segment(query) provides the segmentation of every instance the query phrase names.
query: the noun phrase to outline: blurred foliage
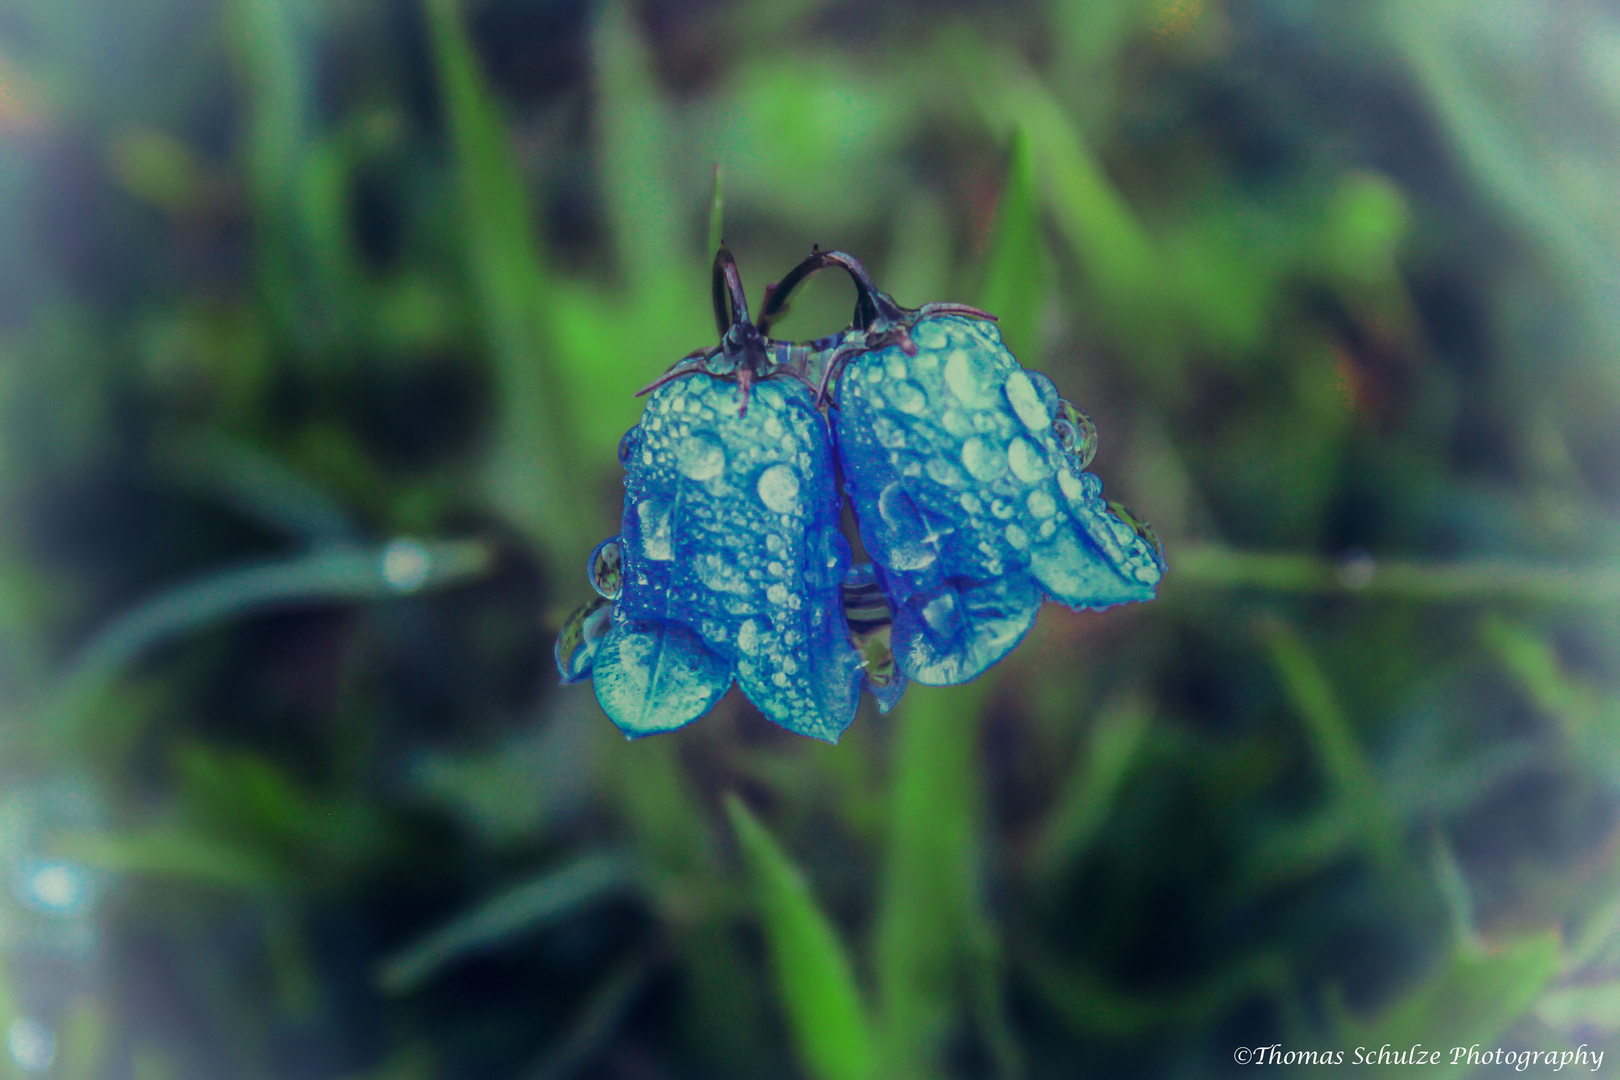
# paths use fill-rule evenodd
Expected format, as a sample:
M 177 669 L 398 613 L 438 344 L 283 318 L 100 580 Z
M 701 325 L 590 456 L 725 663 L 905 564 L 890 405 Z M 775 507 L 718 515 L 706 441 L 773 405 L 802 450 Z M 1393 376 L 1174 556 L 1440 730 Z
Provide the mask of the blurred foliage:
M 1054 0 L 998 5 L 466 0 L 5 0 L 0 5 L 0 495 L 11 527 L 0 539 L 0 1069 L 87 1080 L 220 1078 L 1135 1077 L 1225 1075 L 1237 1045 L 1598 1046 L 1620 1029 L 1620 225 L 1620 11 L 1611 3 Z M 711 337 L 707 265 L 722 231 L 756 296 L 815 243 L 857 253 L 904 304 L 961 299 L 999 312 L 1008 342 L 1097 418 L 1100 476 L 1163 536 L 1171 569 L 1158 602 L 1096 615 L 1049 608 L 1015 656 L 973 686 L 911 692 L 891 718 L 869 707 L 837 748 L 785 736 L 736 696 L 681 733 L 626 745 L 583 687 L 558 687 L 549 654 L 559 617 L 584 598 L 583 553 L 616 528 L 619 438 L 639 413 L 632 391 Z M 847 321 L 848 289 L 823 274 L 777 332 L 811 339 Z

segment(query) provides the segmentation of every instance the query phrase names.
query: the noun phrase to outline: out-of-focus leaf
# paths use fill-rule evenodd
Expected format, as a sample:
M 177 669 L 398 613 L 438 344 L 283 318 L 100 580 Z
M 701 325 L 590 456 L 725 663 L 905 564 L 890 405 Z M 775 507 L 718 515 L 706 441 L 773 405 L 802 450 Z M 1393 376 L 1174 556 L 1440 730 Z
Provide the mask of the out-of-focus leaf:
M 735 795 L 728 795 L 726 806 L 748 866 L 777 979 L 778 990 L 806 1070 L 817 1080 L 868 1080 L 872 1077 L 874 1038 L 867 1024 L 865 1006 L 842 942 L 816 902 L 802 874 Z
M 1340 1039 L 1346 1043 L 1379 1046 L 1386 1043 L 1404 1047 L 1420 1041 L 1432 1046 L 1492 1045 L 1504 1031 L 1529 1010 L 1561 968 L 1562 954 L 1557 934 L 1549 933 L 1500 944 L 1485 954 L 1459 948 L 1430 979 L 1375 1020 L 1365 1023 L 1346 1016 L 1339 1019 Z
M 1060 964 L 1047 951 L 1024 947 L 1016 955 L 1017 963 L 1042 1001 L 1065 1026 L 1081 1036 L 1116 1038 L 1138 1036 L 1157 1030 L 1171 1030 L 1199 1022 L 1217 1014 L 1237 1000 L 1258 993 L 1279 996 L 1289 993 L 1287 964 L 1279 956 L 1260 954 L 1228 964 L 1202 983 L 1185 990 L 1153 993 L 1132 992 L 1115 986 L 1095 970 L 1082 966 Z
M 624 889 L 635 881 L 630 862 L 619 855 L 592 855 L 500 893 L 456 917 L 421 940 L 394 953 L 379 966 L 376 983 L 389 994 L 410 993 L 445 967 L 475 953 L 498 947 L 522 935 L 539 930 L 610 893 Z
M 485 543 L 468 541 L 425 543 L 398 541 L 380 550 L 329 549 L 297 559 L 267 563 L 215 573 L 177 587 L 132 609 L 112 622 L 86 644 L 69 665 L 44 713 L 53 725 L 69 722 L 92 703 L 123 670 L 155 645 L 225 618 L 302 603 L 376 600 L 466 581 L 487 571 L 493 555 Z
M 1325 674 L 1291 628 L 1276 619 L 1263 623 L 1263 635 L 1285 691 L 1301 721 L 1327 779 L 1338 800 L 1357 817 L 1372 852 L 1386 869 L 1394 866 L 1400 855 L 1400 832 L 1381 799 L 1374 776 L 1357 743 Z
M 1175 323 L 1175 312 L 1166 312 L 1163 283 L 1159 278 L 1159 260 L 1150 237 L 1062 109 L 1035 75 L 1016 61 L 1006 59 L 994 78 L 981 88 L 984 104 L 998 128 L 1019 125 L 1029 138 L 1036 181 L 1061 233 L 1086 275 L 1088 285 L 1110 309 L 1119 329 L 1128 329 L 1128 321 L 1153 311 L 1156 325 L 1140 328 L 1161 332 Z
M 691 242 L 682 238 L 682 220 L 669 177 L 670 153 L 667 143 L 672 126 L 657 86 L 653 62 L 630 7 L 619 0 L 611 0 L 597 8 L 594 45 L 601 130 L 602 180 L 621 272 L 629 286 L 632 306 L 652 316 L 670 319 L 672 304 L 683 298 L 695 299 L 707 295 L 707 279 L 686 272 L 686 260 L 674 256 Z
M 723 169 L 721 163 L 715 162 L 713 174 L 713 189 L 710 208 L 708 234 L 708 244 L 705 255 L 705 261 L 712 259 L 712 253 L 718 251 L 724 239 L 723 216 L 724 203 L 723 186 Z
M 291 883 L 284 869 L 260 854 L 235 845 L 176 830 L 159 830 L 119 836 L 86 834 L 64 837 L 59 845 L 63 853 L 86 864 L 117 871 L 236 890 L 249 890 L 283 886 Z
M 157 467 L 188 488 L 211 495 L 260 522 L 284 531 L 292 538 L 311 545 L 359 540 L 359 527 L 347 509 L 312 482 L 256 447 L 209 431 L 183 431 L 160 441 L 156 449 Z
M 1545 994 L 1534 1006 L 1534 1013 L 1541 1021 L 1554 1028 L 1567 1031 L 1578 1028 L 1585 1030 L 1590 1029 L 1605 1035 L 1620 1031 L 1620 980 L 1563 987 Z
M 1175 553 L 1175 572 L 1166 577 L 1164 589 L 1248 589 L 1306 594 L 1340 593 L 1434 601 L 1454 601 L 1496 599 L 1580 606 L 1608 606 L 1620 601 L 1620 571 L 1607 564 L 1560 565 L 1513 559 L 1474 559 L 1451 562 L 1423 562 L 1390 559 L 1354 566 L 1339 565 L 1312 555 L 1241 551 L 1206 544 L 1178 546 Z
M 550 323 L 551 302 L 528 195 L 499 111 L 464 28 L 459 0 L 424 0 L 436 67 L 451 132 L 468 271 L 482 313 L 485 336 L 495 366 L 496 435 L 490 482 L 499 505 L 540 540 L 563 565 L 574 565 L 591 546 L 577 508 L 576 469 L 567 467 L 572 436 L 564 387 L 554 370 L 556 342 Z
M 547 1052 L 540 1060 L 520 1074 L 520 1080 L 559 1080 L 576 1075 L 592 1058 L 606 1047 L 655 969 L 656 956 L 650 952 L 644 951 L 627 958 L 609 972 L 583 1003 L 560 1044 Z
M 956 994 L 966 957 L 964 951 L 977 909 L 977 851 L 981 809 L 977 751 L 980 717 L 992 680 L 983 678 L 962 686 L 941 688 L 913 685 L 897 710 L 889 836 L 884 862 L 874 952 L 884 1039 L 879 1066 L 884 1076 L 928 1075 L 940 1068 L 939 1054 L 959 1004 Z
M 1026 367 L 1038 367 L 1043 352 L 1040 322 L 1048 300 L 1051 281 L 1051 259 L 1045 240 L 1030 137 L 1022 125 L 1016 129 L 1008 172 L 998 203 L 994 231 L 986 259 L 985 279 L 976 298 L 977 305 L 997 316 L 1001 338 Z
M 1133 694 L 1111 700 L 1100 710 L 1072 772 L 1031 848 L 1031 864 L 1048 875 L 1085 852 L 1102 828 L 1151 724 L 1152 714 L 1147 701 Z
M 58 1060 L 52 1075 L 65 1080 L 93 1080 L 102 1075 L 111 1040 L 111 1024 L 107 1009 L 96 999 L 80 999 L 69 1011 L 62 1026 L 62 1036 Z
M 1481 627 L 1481 639 L 1525 690 L 1537 707 L 1560 722 L 1577 743 L 1583 742 L 1599 712 L 1599 701 L 1591 689 L 1578 685 L 1564 671 L 1551 645 L 1528 628 L 1508 621 L 1500 616 L 1492 616 Z

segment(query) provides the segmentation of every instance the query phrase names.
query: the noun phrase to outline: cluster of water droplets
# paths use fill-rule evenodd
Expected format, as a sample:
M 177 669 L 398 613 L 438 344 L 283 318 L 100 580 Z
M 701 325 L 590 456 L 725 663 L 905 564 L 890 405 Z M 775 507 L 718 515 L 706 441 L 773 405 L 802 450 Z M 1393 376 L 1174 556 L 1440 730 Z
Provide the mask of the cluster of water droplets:
M 1095 476 L 1084 471 L 1096 448 L 1096 430 L 1087 416 L 1060 398 L 1045 376 L 1023 370 L 1002 345 L 994 324 L 958 315 L 921 320 L 910 332 L 917 354 L 908 358 L 898 345 L 868 353 L 847 364 L 838 384 L 835 435 L 863 535 L 896 606 L 896 654 L 909 675 L 925 682 L 955 682 L 971 677 L 1001 658 L 1027 630 L 1045 594 L 1074 607 L 1100 608 L 1150 597 L 1163 567 L 1157 548 L 1111 512 Z
M 614 603 L 613 624 L 593 662 L 597 691 L 609 713 L 628 731 L 663 730 L 695 718 L 691 709 L 718 696 L 734 678 L 767 716 L 790 729 L 834 739 L 853 716 L 860 683 L 860 660 L 846 636 L 839 587 L 849 567 L 849 549 L 838 530 L 838 505 L 828 433 L 810 392 L 800 384 L 774 380 L 754 385 L 747 415 L 740 413 L 740 389 L 735 383 L 698 376 L 669 382 L 653 394 L 637 427 L 621 443 L 620 454 L 627 471 L 623 535 L 597 549 L 590 576 L 614 582 L 602 595 Z M 666 669 L 646 676 L 645 666 Z

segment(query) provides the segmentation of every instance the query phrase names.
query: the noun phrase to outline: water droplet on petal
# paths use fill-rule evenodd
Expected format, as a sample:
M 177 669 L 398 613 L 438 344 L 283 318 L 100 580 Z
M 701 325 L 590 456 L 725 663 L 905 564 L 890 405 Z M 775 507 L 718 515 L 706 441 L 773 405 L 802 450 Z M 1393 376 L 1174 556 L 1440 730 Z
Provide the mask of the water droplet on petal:
M 1108 505 L 1113 514 L 1152 548 L 1161 561 L 1163 557 L 1162 545 L 1155 531 L 1149 523 L 1133 515 L 1123 504 L 1110 501 Z
M 739 651 L 751 654 L 757 650 L 759 643 L 759 629 L 754 620 L 750 619 L 745 621 L 738 627 L 737 644 Z
M 772 553 L 780 553 L 784 547 L 784 540 L 780 535 L 773 533 L 767 535 L 765 542 L 766 550 Z
M 1056 502 L 1048 492 L 1042 489 L 1036 489 L 1027 496 L 1026 504 L 1031 514 L 1038 518 L 1049 518 L 1056 512 Z
M 764 470 L 757 483 L 758 495 L 767 508 L 779 513 L 790 514 L 798 508 L 799 480 L 792 468 L 784 464 L 775 464 Z
M 1030 432 L 1038 432 L 1050 427 L 1051 420 L 1037 390 L 1026 372 L 1019 370 L 1010 375 L 1004 388 L 1004 393 L 1017 416 Z
M 968 440 L 963 446 L 961 454 L 962 461 L 969 474 L 981 481 L 990 481 L 1001 475 L 1007 469 L 1007 458 L 990 443 L 981 437 L 975 437 Z
M 928 475 L 937 483 L 950 487 L 960 486 L 963 482 L 963 477 L 960 470 L 944 458 L 935 457 L 928 460 L 927 468 Z
M 1027 546 L 1029 539 L 1027 533 L 1017 523 L 1009 523 L 1004 530 L 1004 534 L 1008 542 L 1012 547 L 1021 549 Z
M 1066 499 L 1075 504 L 1082 502 L 1085 496 L 1085 490 L 1078 477 L 1071 471 L 1064 469 L 1058 472 L 1059 485 Z
M 786 604 L 789 598 L 789 592 L 783 584 L 778 582 L 771 585 L 767 591 L 767 598 L 772 604 L 780 606 Z
M 601 597 L 610 600 L 618 599 L 622 588 L 621 553 L 618 537 L 613 537 L 599 544 L 593 551 L 588 561 L 588 577 L 592 586 Z
M 983 408 L 993 403 L 990 393 L 990 375 L 981 359 L 964 350 L 956 349 L 947 357 L 944 372 L 945 383 L 962 403 L 973 408 Z
M 906 491 L 903 483 L 897 481 L 887 485 L 880 494 L 878 502 L 879 513 L 883 521 L 893 532 L 906 539 L 919 536 L 924 530 L 924 525 L 920 512 Z
M 897 545 L 889 550 L 889 566 L 894 570 L 905 572 L 913 572 L 921 570 L 932 564 L 936 558 L 936 553 L 932 546 L 923 542 L 913 542 Z
M 648 498 L 639 503 L 636 508 L 639 526 L 642 553 L 645 558 L 652 561 L 669 561 L 673 559 L 669 507 L 660 500 Z
M 1098 438 L 1096 428 L 1091 418 L 1068 401 L 1064 400 L 1059 402 L 1061 415 L 1052 422 L 1051 428 L 1063 451 L 1078 462 L 1079 468 L 1084 469 L 1091 461 L 1096 451 Z
M 1026 483 L 1038 482 L 1050 475 L 1051 469 L 1044 457 L 1033 443 L 1022 437 L 1017 437 L 1009 444 L 1007 454 L 1009 466 L 1016 477 Z
M 889 399 L 895 408 L 912 415 L 920 415 L 927 409 L 928 401 L 925 391 L 916 383 L 908 379 L 904 379 L 889 388 Z
M 978 514 L 982 508 L 982 504 L 978 497 L 971 493 L 964 493 L 959 500 L 964 510 L 970 514 Z
M 712 479 L 722 473 L 725 467 L 725 454 L 722 446 L 716 438 L 704 433 L 698 433 L 683 440 L 676 449 L 675 456 L 677 466 L 682 474 L 695 481 L 704 481 Z

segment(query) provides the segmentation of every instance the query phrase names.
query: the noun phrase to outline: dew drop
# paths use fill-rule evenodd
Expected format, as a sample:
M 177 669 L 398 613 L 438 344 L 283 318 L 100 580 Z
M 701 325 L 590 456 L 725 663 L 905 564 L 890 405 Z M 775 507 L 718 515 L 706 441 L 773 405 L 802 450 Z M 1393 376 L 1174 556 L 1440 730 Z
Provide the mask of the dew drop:
M 976 495 L 969 493 L 964 493 L 959 500 L 964 510 L 970 514 L 978 514 L 982 508 L 982 504 Z
M 923 532 L 923 523 L 920 512 L 906 491 L 903 483 L 897 481 L 887 485 L 880 494 L 878 502 L 879 513 L 886 525 L 897 534 L 906 538 L 918 536 Z
M 886 365 L 886 374 L 888 379 L 897 381 L 907 379 L 908 375 L 906 364 L 900 355 L 896 354 L 889 358 Z
M 1017 416 L 1029 432 L 1037 432 L 1048 428 L 1051 422 L 1046 409 L 1034 384 L 1025 371 L 1019 370 L 1010 375 L 1004 388 L 1004 393 Z
M 782 537 L 778 534 L 773 533 L 767 535 L 765 541 L 765 545 L 768 552 L 773 553 L 779 553 L 783 550 L 785 545 Z
M 772 681 L 774 685 L 780 688 L 784 688 L 788 686 L 789 680 L 786 674 L 782 671 L 778 670 L 772 674 Z
M 964 466 L 970 475 L 981 481 L 993 480 L 1004 472 L 1007 466 L 1007 458 L 984 439 L 976 436 L 970 439 L 962 446 L 961 457 Z
M 766 507 L 773 511 L 784 514 L 790 514 L 796 509 L 799 490 L 799 479 L 791 467 L 779 463 L 766 468 L 756 484 L 759 497 Z
M 1079 468 L 1084 469 L 1091 461 L 1096 451 L 1098 439 L 1096 428 L 1091 418 L 1068 401 L 1064 400 L 1060 402 L 1060 416 L 1052 422 L 1051 428 L 1063 451 L 1078 462 Z
M 1009 523 L 1003 531 L 1008 543 L 1013 547 L 1020 549 L 1024 548 L 1028 545 L 1029 539 L 1025 530 L 1015 523 Z
M 946 411 L 941 419 L 941 423 L 945 430 L 954 437 L 961 438 L 973 433 L 975 429 L 971 420 L 968 416 L 959 410 L 952 409 Z
M 780 606 L 786 604 L 789 598 L 789 594 L 787 588 L 782 583 L 778 582 L 771 585 L 767 590 L 767 598 L 772 604 Z
M 711 435 L 700 433 L 688 437 L 681 442 L 675 452 L 676 464 L 682 474 L 695 481 L 707 481 L 721 474 L 725 467 L 725 455 L 721 443 Z
M 618 536 L 604 541 L 594 549 L 588 562 L 588 575 L 591 585 L 600 596 L 609 600 L 617 600 L 622 589 L 621 554 Z
M 927 473 L 935 482 L 948 487 L 959 487 L 963 482 L 963 477 L 961 471 L 949 461 L 943 458 L 936 457 L 930 459 L 927 464 Z
M 904 448 L 906 441 L 904 431 L 897 425 L 883 416 L 878 416 L 873 424 L 873 432 L 879 445 L 887 449 L 894 450 Z
M 925 391 L 916 383 L 908 379 L 903 379 L 889 388 L 889 398 L 894 407 L 910 415 L 920 415 L 926 410 L 928 403 Z
M 1038 518 L 1048 518 L 1055 514 L 1056 508 L 1056 502 L 1048 492 L 1042 489 L 1037 489 L 1030 492 L 1026 500 L 1026 504 L 1031 514 Z
M 669 506 L 656 499 L 645 499 L 637 505 L 636 510 L 638 518 L 642 553 L 649 561 L 669 561 L 673 559 Z
M 951 352 L 945 363 L 944 378 L 947 385 L 956 397 L 966 405 L 977 409 L 992 404 L 989 372 L 967 351 L 958 349 Z
M 1025 438 L 1017 436 L 1009 445 L 1007 455 L 1010 468 L 1015 476 L 1026 483 L 1034 483 L 1044 479 L 1051 474 L 1051 468 L 1035 445 Z
M 750 619 L 745 621 L 739 626 L 737 636 L 737 646 L 740 652 L 752 654 L 759 646 L 759 629 L 754 620 Z
M 1085 494 L 1084 487 L 1074 473 L 1064 468 L 1058 472 L 1059 485 L 1065 497 L 1072 503 L 1079 503 L 1083 501 Z
M 925 605 L 922 612 L 924 620 L 935 633 L 944 636 L 951 632 L 957 619 L 957 609 L 955 593 L 948 592 L 937 597 Z
M 1013 512 L 1013 507 L 1007 502 L 999 498 L 992 500 L 991 507 L 991 512 L 996 518 L 1005 520 L 1012 516 Z
M 933 564 L 936 559 L 936 553 L 932 546 L 923 542 L 913 542 L 897 545 L 889 551 L 889 564 L 892 569 L 904 572 L 913 572 L 921 570 Z

